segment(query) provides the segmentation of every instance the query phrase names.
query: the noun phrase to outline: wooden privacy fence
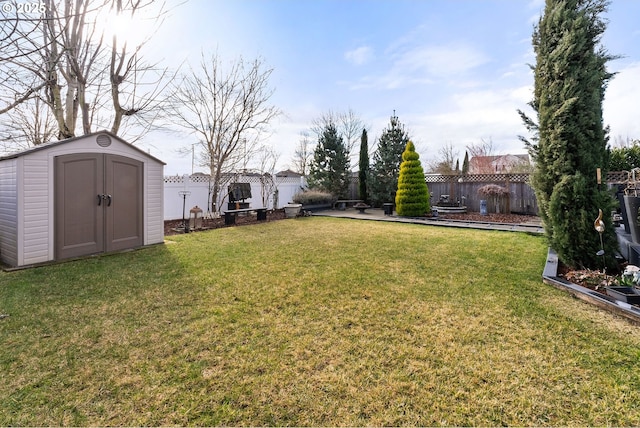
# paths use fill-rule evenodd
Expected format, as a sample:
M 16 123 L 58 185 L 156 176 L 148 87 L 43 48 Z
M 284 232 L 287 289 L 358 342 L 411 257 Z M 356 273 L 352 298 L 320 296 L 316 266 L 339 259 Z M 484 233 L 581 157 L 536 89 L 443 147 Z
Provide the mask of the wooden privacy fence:
M 538 215 L 538 205 L 534 190 L 529 184 L 530 174 L 526 173 L 515 173 L 511 174 L 495 174 L 451 175 L 426 174 L 425 178 L 430 192 L 432 205 L 438 202 L 441 195 L 449 195 L 450 200 L 463 200 L 469 212 L 480 212 L 480 202 L 483 198 L 489 202 L 487 206 L 489 212 L 495 212 L 495 203 L 491 204 L 491 197 L 486 197 L 478 194 L 478 190 L 485 185 L 494 184 L 508 189 L 509 197 L 500 204 L 504 212 L 519 213 L 533 215 Z M 629 173 L 625 171 L 607 172 L 605 183 L 610 187 L 616 185 L 623 186 L 629 182 Z M 355 174 L 350 181 L 350 194 L 353 199 L 358 198 L 358 178 Z
M 538 207 L 534 191 L 529 184 L 529 174 L 485 174 L 463 175 L 429 175 L 425 176 L 430 193 L 432 205 L 438 202 L 441 195 L 449 195 L 449 200 L 462 200 L 470 212 L 480 212 L 480 201 L 485 199 L 489 202 L 487 206 L 488 212 L 520 213 L 522 214 L 537 215 Z M 479 188 L 489 184 L 498 185 L 508 190 L 510 196 L 502 198 L 497 207 L 496 201 L 491 198 L 478 194 Z
M 488 184 L 495 184 L 508 189 L 510 195 L 502 209 L 506 212 L 520 213 L 533 215 L 537 215 L 538 209 L 536 198 L 533 190 L 529 184 L 529 174 L 522 173 L 518 174 L 490 174 L 456 175 L 425 174 L 425 177 L 431 197 L 431 205 L 439 201 L 441 195 L 449 195 L 449 199 L 453 201 L 465 199 L 465 204 L 470 212 L 480 212 L 480 199 L 491 200 L 478 194 L 478 189 Z M 354 174 L 351 178 L 349 192 L 352 199 L 358 199 L 358 177 Z M 496 212 L 495 203 L 488 203 L 488 212 Z

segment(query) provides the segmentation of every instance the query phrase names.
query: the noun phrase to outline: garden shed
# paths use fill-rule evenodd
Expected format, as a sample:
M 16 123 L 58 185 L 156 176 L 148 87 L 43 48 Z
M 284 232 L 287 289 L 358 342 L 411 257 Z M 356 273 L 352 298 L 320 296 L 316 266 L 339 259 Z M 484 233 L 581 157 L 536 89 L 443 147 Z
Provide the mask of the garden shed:
M 15 267 L 140 247 L 164 242 L 163 201 L 164 163 L 111 133 L 104 131 L 88 135 L 49 143 L 21 152 L 0 158 L 0 261 L 6 265 Z

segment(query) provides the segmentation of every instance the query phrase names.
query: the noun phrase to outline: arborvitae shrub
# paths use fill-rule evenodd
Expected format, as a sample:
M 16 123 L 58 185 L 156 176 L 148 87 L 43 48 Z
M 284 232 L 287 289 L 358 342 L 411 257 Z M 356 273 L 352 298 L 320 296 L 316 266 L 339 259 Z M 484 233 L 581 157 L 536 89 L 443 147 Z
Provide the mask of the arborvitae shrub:
M 425 179 L 424 172 L 419 159 L 419 155 L 415 152 L 415 148 L 413 142 L 409 141 L 402 155 L 403 160 L 400 167 L 398 182 L 398 186 L 395 201 L 397 214 L 403 216 L 422 216 L 431 211 L 429 191 Z
M 613 201 L 606 186 L 597 184 L 596 171 L 598 167 L 605 176 L 609 164 L 608 129 L 604 127 L 602 105 L 607 85 L 613 75 L 607 71 L 606 63 L 615 57 L 608 54 L 600 42 L 607 22 L 599 16 L 607 11 L 608 0 L 546 0 L 544 13 L 534 30 L 532 42 L 536 58 L 534 69 L 534 97 L 530 105 L 537 114 L 537 122 L 520 111 L 525 127 L 533 133 L 532 140 L 526 142 L 536 167 L 531 178 L 549 246 L 555 250 L 562 262 L 572 268 L 602 269 L 604 261 L 597 254 L 602 248 L 607 266 L 617 268 L 618 262 L 615 257 L 619 247 L 610 215 L 604 216 L 605 229 L 601 237 L 594 229 L 593 223 L 600 210 L 608 214 L 613 206 Z
M 595 251 L 587 252 L 584 248 L 601 249 L 600 237 L 593 227 L 595 217 L 591 211 L 582 208 L 587 201 L 594 201 L 595 207 L 607 206 L 609 197 L 601 192 L 594 186 L 589 186 L 587 177 L 578 172 L 574 174 L 563 176 L 562 180 L 555 186 L 549 204 L 549 213 L 554 219 L 554 249 L 563 262 L 581 267 L 586 266 L 593 266 L 602 268 L 602 257 Z M 585 228 L 585 224 L 590 224 L 591 228 Z

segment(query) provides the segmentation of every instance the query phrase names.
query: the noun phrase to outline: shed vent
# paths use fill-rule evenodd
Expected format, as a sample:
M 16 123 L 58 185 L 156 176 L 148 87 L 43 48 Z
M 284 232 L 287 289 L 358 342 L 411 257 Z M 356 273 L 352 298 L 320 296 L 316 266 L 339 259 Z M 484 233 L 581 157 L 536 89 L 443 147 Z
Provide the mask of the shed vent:
M 102 147 L 107 147 L 111 145 L 111 140 L 110 136 L 103 134 L 99 135 L 98 135 L 96 139 L 97 144 Z

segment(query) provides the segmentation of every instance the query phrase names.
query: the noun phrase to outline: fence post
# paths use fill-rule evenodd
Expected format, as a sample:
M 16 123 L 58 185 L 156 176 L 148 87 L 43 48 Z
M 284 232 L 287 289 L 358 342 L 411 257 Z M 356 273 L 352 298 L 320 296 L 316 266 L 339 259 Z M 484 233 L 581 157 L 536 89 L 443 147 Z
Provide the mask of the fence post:
M 505 185 L 506 188 L 509 193 L 507 194 L 505 212 L 507 214 L 511 214 L 510 203 L 511 194 L 510 183 L 510 175 L 506 175 L 505 178 L 506 178 Z

